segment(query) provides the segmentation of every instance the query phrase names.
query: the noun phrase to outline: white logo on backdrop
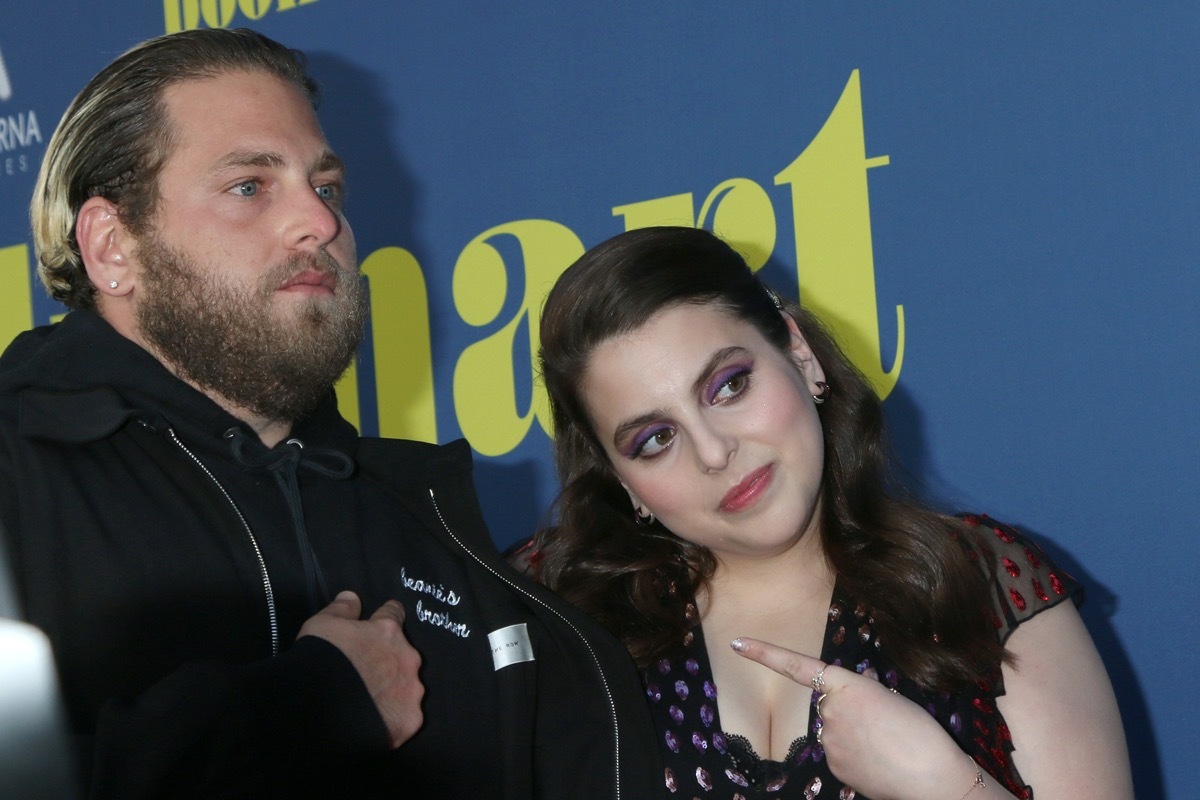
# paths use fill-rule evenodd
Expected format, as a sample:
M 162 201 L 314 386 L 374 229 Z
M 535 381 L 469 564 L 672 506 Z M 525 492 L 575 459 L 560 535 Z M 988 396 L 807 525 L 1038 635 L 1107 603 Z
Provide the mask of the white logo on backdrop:
M 5 64 L 2 51 L 0 51 L 0 101 L 5 101 L 11 98 L 12 94 L 11 84 Z

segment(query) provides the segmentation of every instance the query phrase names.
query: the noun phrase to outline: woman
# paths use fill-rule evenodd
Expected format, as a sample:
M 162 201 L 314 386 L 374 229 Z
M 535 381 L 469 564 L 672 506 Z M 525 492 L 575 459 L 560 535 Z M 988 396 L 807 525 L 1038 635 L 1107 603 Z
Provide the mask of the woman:
M 541 322 L 541 360 L 554 418 L 556 462 L 562 483 L 558 526 L 537 536 L 532 561 L 541 580 L 593 615 L 623 640 L 641 668 L 663 749 L 666 796 L 741 798 L 1029 798 L 1123 798 L 1132 796 L 1126 748 L 1110 683 L 1072 602 L 1077 585 L 1017 532 L 985 517 L 947 517 L 908 500 L 889 480 L 880 401 L 816 320 L 799 308 L 784 307 L 726 244 L 704 230 L 654 227 L 622 234 L 589 251 L 564 274 L 549 295 Z

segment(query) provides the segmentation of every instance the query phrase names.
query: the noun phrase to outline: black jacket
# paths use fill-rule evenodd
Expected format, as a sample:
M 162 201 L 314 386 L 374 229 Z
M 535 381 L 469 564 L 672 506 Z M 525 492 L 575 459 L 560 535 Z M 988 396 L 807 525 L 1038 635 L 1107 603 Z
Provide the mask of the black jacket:
M 353 797 L 639 798 L 662 782 L 654 736 L 635 669 L 620 644 L 577 610 L 516 574 L 496 553 L 471 486 L 470 447 L 362 438 L 337 413 L 333 393 L 311 417 L 296 424 L 290 440 L 269 450 L 245 427 L 91 312 L 72 312 L 62 323 L 21 334 L 0 359 L 0 514 L 26 617 L 50 635 L 87 786 L 96 797 L 338 796 Z M 404 630 L 424 658 L 425 726 L 414 740 L 389 753 L 384 725 L 353 666 L 333 645 L 312 637 L 294 640 L 301 623 L 344 588 L 359 592 L 367 614 L 391 596 L 403 600 L 409 616 Z M 487 633 L 524 624 L 535 658 L 505 666 L 493 661 Z

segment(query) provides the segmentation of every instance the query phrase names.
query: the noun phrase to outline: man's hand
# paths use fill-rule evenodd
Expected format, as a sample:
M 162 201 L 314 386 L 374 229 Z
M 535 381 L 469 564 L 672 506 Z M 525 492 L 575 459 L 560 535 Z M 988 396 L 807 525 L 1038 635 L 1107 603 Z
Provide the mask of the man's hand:
M 354 592 L 345 591 L 338 594 L 332 603 L 306 621 L 297 636 L 313 635 L 325 639 L 340 649 L 356 668 L 374 701 L 388 729 L 392 748 L 397 748 L 414 735 L 423 724 L 422 699 L 425 692 L 418 675 L 422 658 L 407 640 L 402 630 L 405 614 L 403 606 L 396 600 L 387 601 L 367 620 L 361 620 L 361 601 Z

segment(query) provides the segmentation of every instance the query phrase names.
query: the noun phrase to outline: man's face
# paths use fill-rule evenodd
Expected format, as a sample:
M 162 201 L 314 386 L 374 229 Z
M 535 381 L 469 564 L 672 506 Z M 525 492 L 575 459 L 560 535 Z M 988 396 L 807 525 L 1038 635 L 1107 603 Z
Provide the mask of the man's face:
M 180 376 L 202 390 L 267 419 L 291 422 L 309 411 L 345 369 L 362 334 L 367 304 L 357 270 L 353 237 L 342 211 L 343 169 L 329 149 L 307 99 L 293 86 L 265 73 L 232 72 L 210 79 L 184 82 L 168 89 L 163 97 L 172 123 L 172 151 L 159 177 L 159 201 L 152 231 L 140 240 L 135 255 L 138 271 L 137 325 L 139 338 Z

